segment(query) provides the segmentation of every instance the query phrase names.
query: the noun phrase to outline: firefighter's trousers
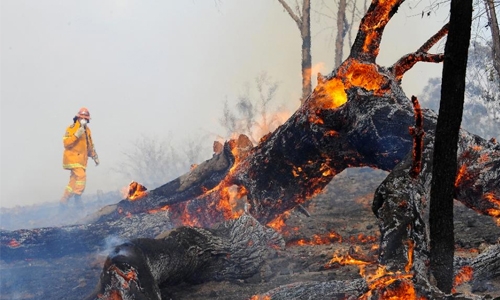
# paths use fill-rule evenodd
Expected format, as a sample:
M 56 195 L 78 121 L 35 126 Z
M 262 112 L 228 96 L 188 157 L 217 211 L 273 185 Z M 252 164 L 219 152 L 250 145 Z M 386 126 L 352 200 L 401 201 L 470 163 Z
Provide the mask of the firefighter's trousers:
M 86 172 L 84 168 L 72 168 L 74 169 L 70 169 L 71 173 L 69 182 L 65 189 L 64 193 L 61 199 L 61 202 L 66 204 L 71 196 L 74 195 L 81 195 L 84 191 L 86 183 Z

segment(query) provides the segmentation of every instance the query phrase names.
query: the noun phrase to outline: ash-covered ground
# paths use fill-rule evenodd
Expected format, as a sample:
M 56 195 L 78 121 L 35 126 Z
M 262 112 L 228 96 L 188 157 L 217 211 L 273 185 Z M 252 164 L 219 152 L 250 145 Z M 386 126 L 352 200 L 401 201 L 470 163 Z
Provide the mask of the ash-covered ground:
M 361 277 L 357 265 L 342 265 L 331 261 L 334 256 L 339 257 L 350 253 L 364 260 L 376 259 L 376 250 L 379 240 L 379 233 L 377 221 L 371 210 L 371 203 L 375 189 L 386 176 L 387 172 L 363 168 L 347 170 L 334 178 L 325 191 L 311 200 L 305 208 L 310 214 L 310 218 L 298 209 L 289 214 L 281 231 L 287 243 L 285 251 L 278 252 L 262 269 L 260 273 L 248 279 L 219 282 L 210 282 L 196 285 L 182 284 L 162 289 L 163 299 L 212 299 L 229 300 L 248 299 L 253 296 L 264 293 L 276 287 L 294 282 L 313 281 L 350 280 Z M 10 263 L 0 262 L 0 299 L 82 299 L 91 292 L 97 283 L 106 253 L 94 253 L 86 256 L 63 257 L 58 259 L 19 261 Z M 455 206 L 455 237 L 457 248 L 456 256 L 476 256 L 488 246 L 499 242 L 500 229 L 490 217 L 480 215 L 457 202 Z M 85 210 L 74 210 L 63 214 L 59 213 L 56 204 L 47 204 L 39 207 L 47 213 L 46 218 L 34 217 L 26 222 L 26 215 L 39 216 L 33 212 L 34 207 L 3 210 L 0 216 L 0 228 L 10 230 L 20 228 L 23 221 L 27 228 L 64 225 L 95 211 L 103 205 L 120 201 L 120 195 L 101 195 L 97 200 L 88 198 Z M 498 277 L 474 290 L 474 294 L 500 297 L 500 279 Z M 463 284 L 456 291 L 470 292 L 470 286 Z

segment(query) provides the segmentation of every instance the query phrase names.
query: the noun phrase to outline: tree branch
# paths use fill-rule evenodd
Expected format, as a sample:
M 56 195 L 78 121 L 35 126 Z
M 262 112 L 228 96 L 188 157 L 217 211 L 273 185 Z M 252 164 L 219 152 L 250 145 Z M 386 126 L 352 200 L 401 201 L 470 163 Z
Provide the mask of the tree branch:
M 405 0 L 399 0 L 383 1 L 373 0 L 367 12 L 361 21 L 358 33 L 351 49 L 350 57 L 366 63 L 375 63 L 376 57 L 378 56 L 381 38 L 386 25 L 397 11 L 399 7 Z
M 302 22 L 300 17 L 296 15 L 290 7 L 286 2 L 285 0 L 278 0 L 278 2 L 280 2 L 284 8 L 289 14 L 291 17 L 296 23 L 299 29 L 300 31 L 302 27 Z
M 396 63 L 392 65 L 389 69 L 397 80 L 401 80 L 404 74 L 414 66 L 418 61 L 426 62 L 441 63 L 444 59 L 444 54 L 428 54 L 427 52 L 433 46 L 442 38 L 448 33 L 449 24 L 446 24 L 435 34 L 420 47 L 416 52 L 407 54 L 399 59 Z

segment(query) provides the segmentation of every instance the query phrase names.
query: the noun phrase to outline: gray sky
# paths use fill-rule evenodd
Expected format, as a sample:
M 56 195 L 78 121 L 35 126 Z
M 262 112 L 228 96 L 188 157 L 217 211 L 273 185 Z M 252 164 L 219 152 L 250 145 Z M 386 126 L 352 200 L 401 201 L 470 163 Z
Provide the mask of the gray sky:
M 214 0 L 182 1 L 97 0 L 75 1 L 41 0 L 37 1 L 1 0 L 1 107 L 1 170 L 0 207 L 6 207 L 58 201 L 69 178 L 69 171 L 62 169 L 62 137 L 74 114 L 83 106 L 88 108 L 92 117 L 91 126 L 94 142 L 102 164 L 96 168 L 89 160 L 86 194 L 94 194 L 97 190 L 112 191 L 124 188 L 130 181 L 112 171 L 120 166 L 125 158 L 122 154 L 140 134 L 163 137 L 170 131 L 175 140 L 212 133 L 224 134 L 218 123 L 225 98 L 234 99 L 242 92 L 244 83 L 251 82 L 262 70 L 280 83 L 277 101 L 281 104 L 286 103 L 291 111 L 296 110 L 301 91 L 300 62 L 300 35 L 295 24 L 277 1 L 263 0 L 244 0 L 222 1 L 216 6 Z M 448 9 L 441 9 L 442 15 L 433 14 L 427 18 L 420 18 L 421 1 L 407 1 L 388 25 L 384 35 L 378 64 L 389 65 L 408 52 L 414 51 L 444 24 Z M 326 32 L 312 19 L 314 72 L 329 73 L 333 67 L 334 51 Z M 441 65 L 421 64 L 416 65 L 402 80 L 407 96 L 418 95 L 429 77 L 441 76 Z M 205 142 L 209 152 L 215 136 Z M 420 3 L 420 7 L 409 9 L 415 3 Z

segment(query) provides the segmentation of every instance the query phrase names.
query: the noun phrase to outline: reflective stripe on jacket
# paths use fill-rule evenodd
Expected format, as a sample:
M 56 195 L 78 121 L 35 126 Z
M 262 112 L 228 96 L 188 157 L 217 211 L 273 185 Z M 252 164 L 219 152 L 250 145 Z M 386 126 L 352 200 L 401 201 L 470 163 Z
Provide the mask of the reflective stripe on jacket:
M 81 126 L 79 122 L 75 122 L 67 128 L 64 136 L 63 137 L 64 152 L 63 155 L 63 169 L 86 168 L 87 164 L 88 156 L 93 158 L 97 156 L 92 140 L 90 128 L 86 126 L 84 134 L 79 138 L 74 135 L 77 130 Z

